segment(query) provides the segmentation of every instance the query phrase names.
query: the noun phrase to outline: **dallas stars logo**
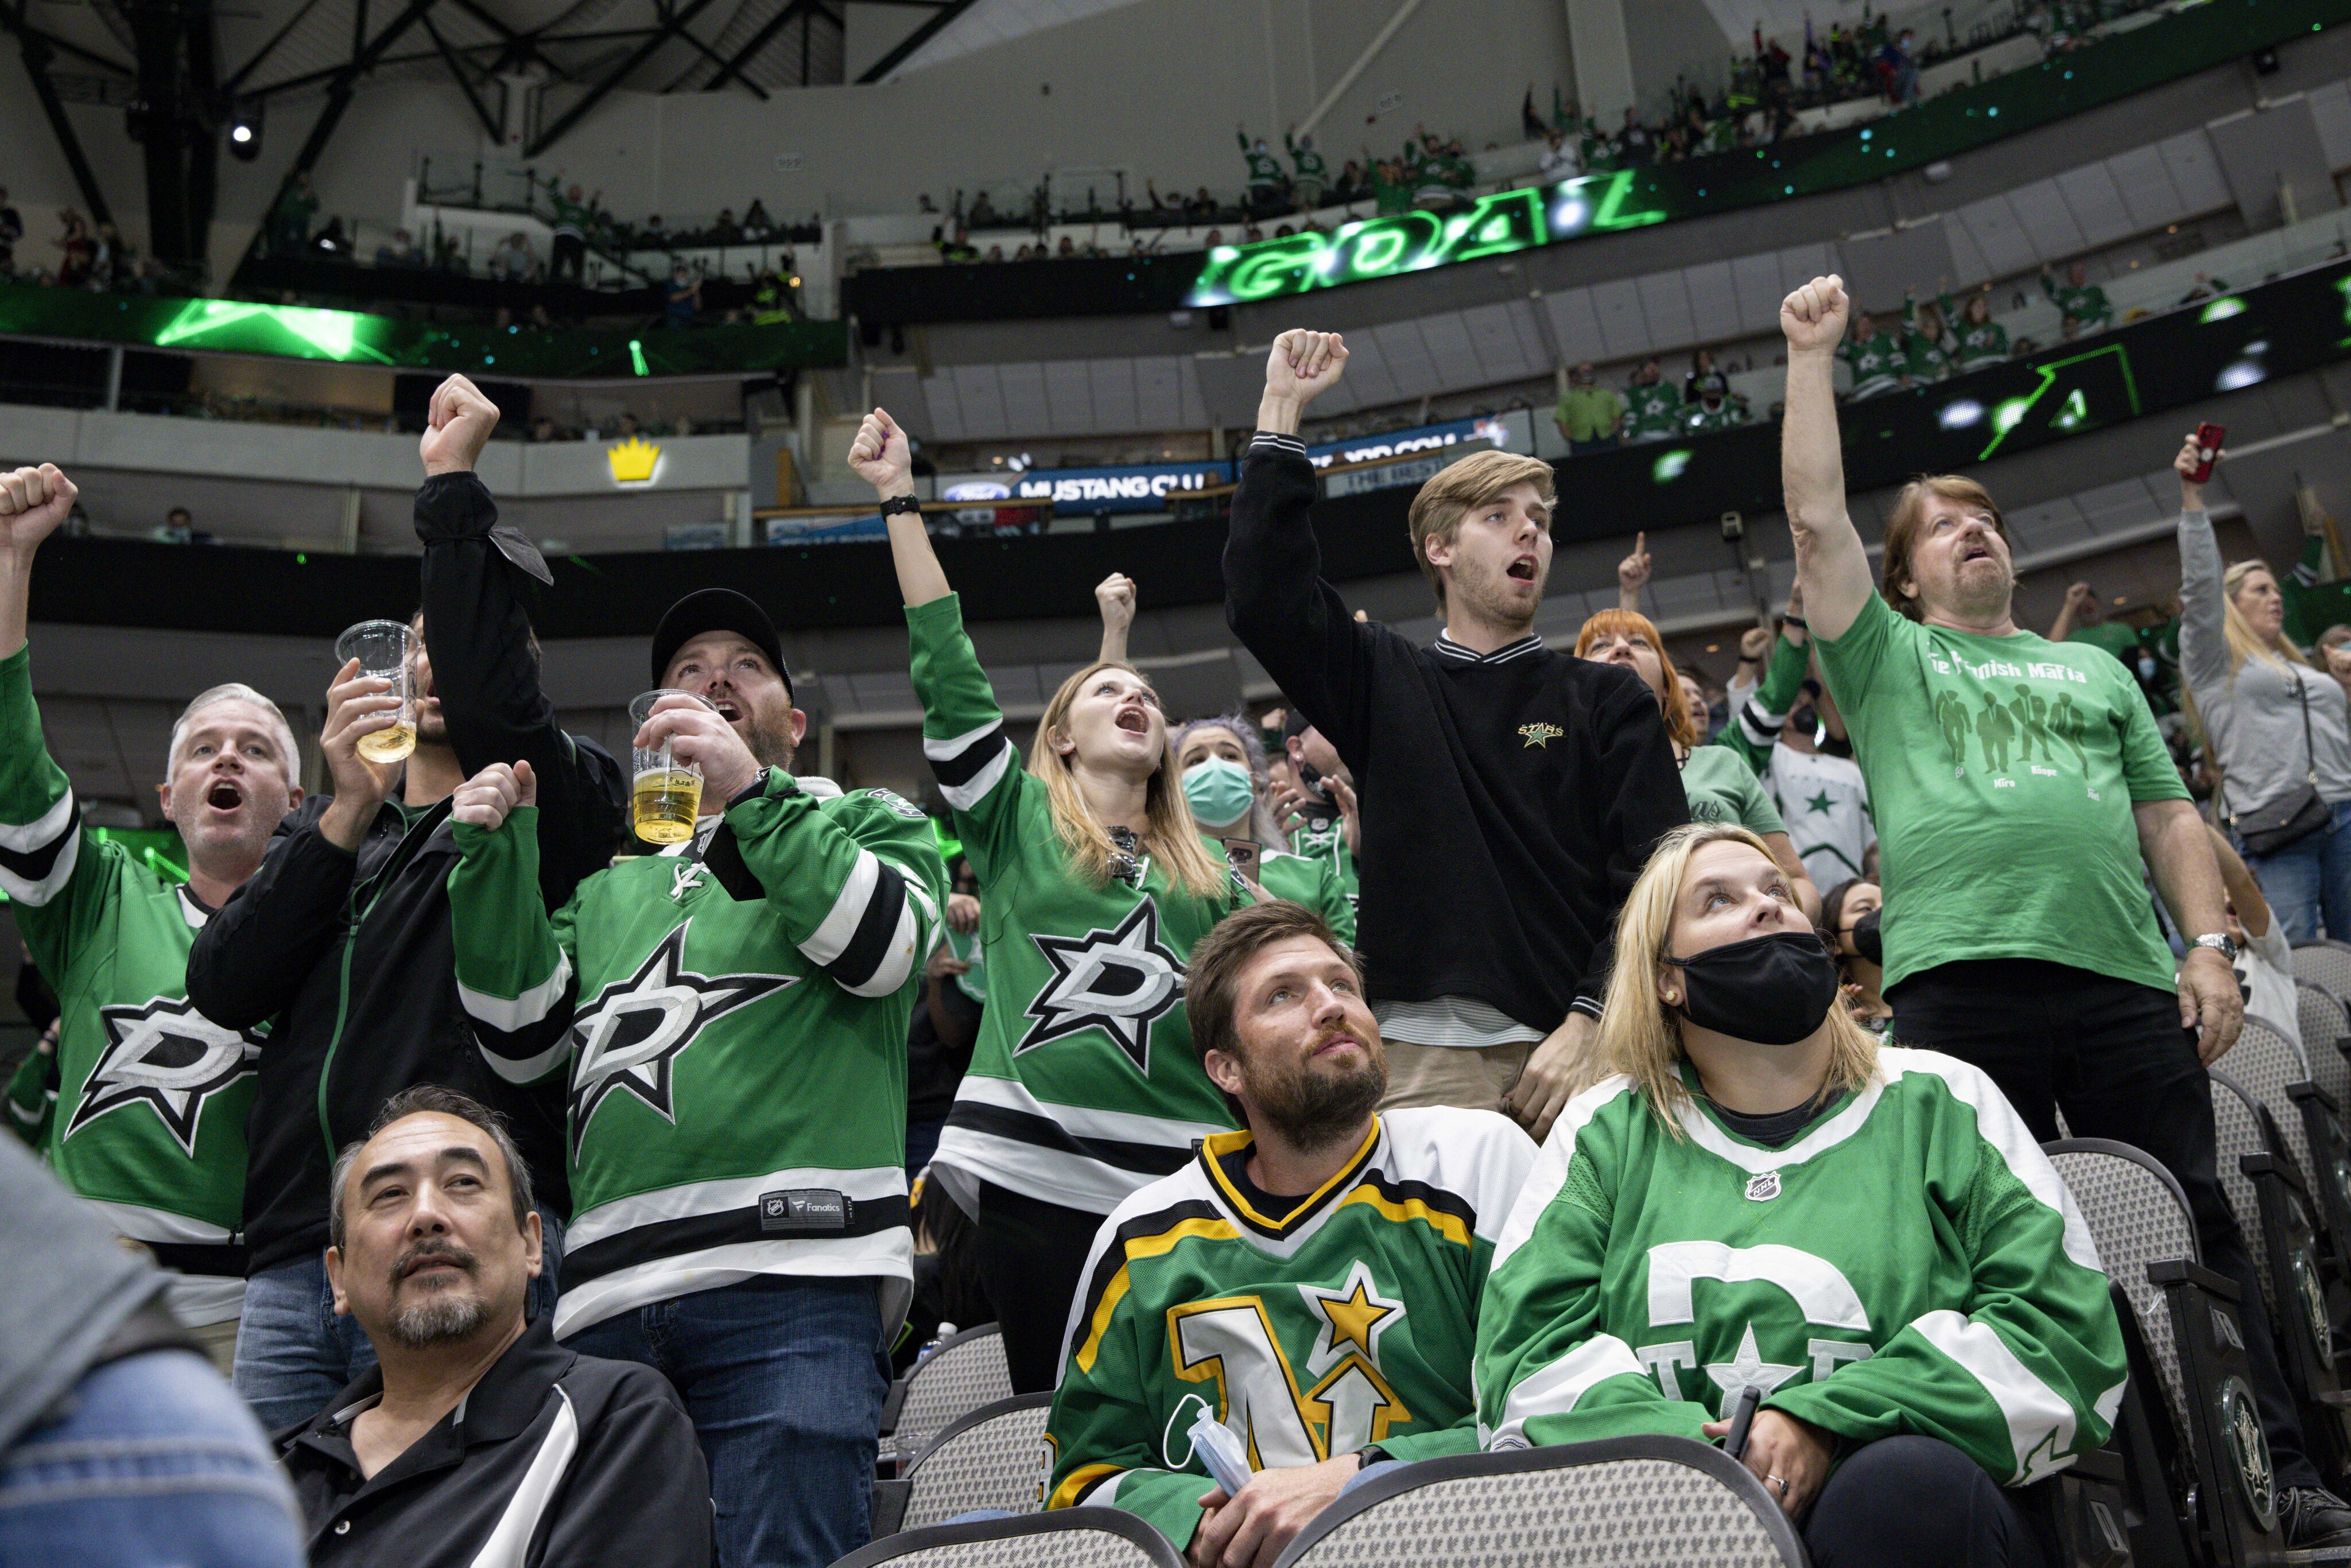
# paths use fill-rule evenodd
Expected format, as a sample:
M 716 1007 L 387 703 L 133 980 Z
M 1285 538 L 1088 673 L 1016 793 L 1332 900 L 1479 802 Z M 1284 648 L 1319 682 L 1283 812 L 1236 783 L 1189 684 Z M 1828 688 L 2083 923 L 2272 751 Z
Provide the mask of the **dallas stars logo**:
M 1087 1029 L 1099 1027 L 1111 1037 L 1139 1073 L 1148 1076 L 1150 1031 L 1156 1019 L 1180 1004 L 1183 993 L 1182 961 L 1158 940 L 1156 903 L 1146 897 L 1111 932 L 1096 928 L 1080 939 L 1036 934 L 1032 938 L 1054 970 L 1054 977 L 1025 1010 L 1035 1021 L 1014 1049 L 1015 1055 Z
M 587 1126 L 604 1098 L 623 1090 L 674 1124 L 672 1083 L 674 1063 L 712 1020 L 799 982 L 797 977 L 749 974 L 708 977 L 684 969 L 682 954 L 690 921 L 673 929 L 628 978 L 607 985 L 572 1026 L 578 1044 L 571 1094 L 570 1123 L 575 1158 Z
M 78 1105 L 61 1135 L 67 1139 L 101 1115 L 138 1103 L 149 1105 L 191 1159 L 205 1103 L 253 1071 L 261 1048 L 256 1039 L 214 1023 L 196 1011 L 187 1000 L 158 998 L 142 1006 L 114 1005 L 99 1009 L 109 1040 L 83 1087 Z

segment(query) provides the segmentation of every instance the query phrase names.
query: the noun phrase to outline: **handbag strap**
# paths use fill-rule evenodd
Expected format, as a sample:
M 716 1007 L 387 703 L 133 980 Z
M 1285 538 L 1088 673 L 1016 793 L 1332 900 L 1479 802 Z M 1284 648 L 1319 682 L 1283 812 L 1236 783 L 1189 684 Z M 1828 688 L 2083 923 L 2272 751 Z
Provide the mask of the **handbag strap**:
M 2307 764 L 2306 780 L 2314 789 L 2316 784 L 2314 746 L 2305 688 L 2299 670 L 2289 670 L 2289 676 L 2297 698 L 2304 736 Z M 2226 800 L 2226 777 L 2224 769 L 2215 780 L 2215 790 L 2222 808 L 2225 819 L 2232 828 L 2237 822 L 2237 813 L 2228 806 Z

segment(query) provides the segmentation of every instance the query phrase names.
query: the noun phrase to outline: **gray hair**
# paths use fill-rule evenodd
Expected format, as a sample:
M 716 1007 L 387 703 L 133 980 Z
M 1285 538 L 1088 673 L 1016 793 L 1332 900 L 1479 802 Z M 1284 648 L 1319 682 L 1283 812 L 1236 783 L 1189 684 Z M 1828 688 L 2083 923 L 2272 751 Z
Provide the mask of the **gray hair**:
M 254 688 L 242 683 L 227 683 L 204 690 L 191 700 L 174 723 L 167 749 L 167 776 L 175 766 L 184 733 L 199 712 L 225 702 L 237 701 L 251 704 L 267 716 L 283 753 L 288 784 L 297 782 L 302 758 L 292 727 L 277 704 Z
M 500 1113 L 459 1092 L 429 1083 L 407 1088 L 386 1102 L 374 1119 L 365 1137 L 349 1142 L 339 1153 L 331 1170 L 329 1186 L 329 1244 L 340 1250 L 345 1240 L 345 1184 L 363 1145 L 392 1124 L 416 1113 L 440 1113 L 465 1122 L 484 1133 L 497 1148 L 507 1172 L 514 1218 L 518 1231 L 526 1229 L 526 1218 L 536 1206 L 529 1170 Z
M 1219 728 L 1233 735 L 1244 751 L 1250 778 L 1258 791 L 1248 821 L 1261 846 L 1278 852 L 1290 852 L 1289 838 L 1275 820 L 1262 795 L 1270 776 L 1268 756 L 1255 723 L 1244 713 L 1235 713 L 1189 721 L 1175 727 L 1170 737 L 1171 751 L 1179 755 L 1186 741 L 1195 733 L 1205 728 Z

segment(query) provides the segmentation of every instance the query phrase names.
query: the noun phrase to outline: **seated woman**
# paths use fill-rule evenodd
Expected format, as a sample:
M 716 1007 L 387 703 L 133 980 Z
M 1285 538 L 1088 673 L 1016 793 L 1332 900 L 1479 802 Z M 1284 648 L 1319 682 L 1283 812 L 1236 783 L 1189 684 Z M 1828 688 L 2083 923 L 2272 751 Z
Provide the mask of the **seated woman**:
M 1759 838 L 1736 825 L 1693 823 L 1667 836 L 1628 896 L 1621 914 L 1598 1048 L 1616 1071 L 1567 1104 L 1501 1235 L 1479 1312 L 1476 1364 L 1482 1437 L 1493 1449 L 1646 1433 L 1718 1439 L 1740 1389 L 1762 1391 L 1743 1461 L 1801 1527 L 1817 1567 L 2055 1564 L 2052 1488 L 2034 1486 L 2105 1440 L 2126 1375 L 2123 1343 L 2095 1250 L 2064 1186 L 2012 1109 L 1981 1071 L 1941 1054 L 1879 1046 L 1836 1005 L 1837 971 Z
M 1632 671 L 1656 694 L 1661 714 L 1673 744 L 1690 814 L 1695 821 L 1737 822 L 1759 836 L 1788 875 L 1792 891 L 1807 920 L 1817 916 L 1820 894 L 1807 874 L 1779 813 L 1750 764 L 1727 737 L 1736 733 L 1736 727 L 1726 727 L 1725 737 L 1703 745 L 1692 704 L 1653 623 L 1639 612 L 1621 608 L 1595 612 L 1580 628 L 1574 650 L 1576 657 L 1615 664 Z M 1620 568 L 1620 582 L 1634 559 L 1647 559 L 1638 552 Z
M 1881 1038 L 1887 1037 L 1894 1012 L 1883 996 L 1882 943 L 1876 919 L 1883 907 L 1883 891 L 1874 878 L 1853 878 L 1836 885 L 1823 900 L 1820 930 L 1837 961 L 1845 1005 L 1861 1028 Z

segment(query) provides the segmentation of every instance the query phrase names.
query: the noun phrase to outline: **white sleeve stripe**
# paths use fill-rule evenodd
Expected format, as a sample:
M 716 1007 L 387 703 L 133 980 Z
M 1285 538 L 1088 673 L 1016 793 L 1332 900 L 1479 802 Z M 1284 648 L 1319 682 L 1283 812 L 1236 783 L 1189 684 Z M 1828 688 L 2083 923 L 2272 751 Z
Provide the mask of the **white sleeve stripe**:
M 568 955 L 558 948 L 559 964 L 547 979 L 508 1000 L 458 984 L 461 1001 L 469 1018 L 501 1032 L 513 1033 L 544 1020 L 554 1010 L 571 978 L 571 966 Z
M 1524 1378 L 1509 1391 L 1504 1404 L 1502 1423 L 1484 1444 L 1488 1448 L 1510 1438 L 1525 1443 L 1524 1425 L 1531 1416 L 1571 1413 L 1583 1393 L 1606 1379 L 1620 1375 L 1646 1376 L 1638 1359 L 1625 1340 L 1601 1333 L 1581 1343 L 1564 1356 Z
M 1939 1053 L 1915 1049 L 1889 1048 L 1881 1052 L 1881 1064 L 1890 1077 L 1904 1071 L 1921 1071 L 1939 1077 L 1955 1098 L 1970 1107 L 1974 1113 L 1979 1136 L 2035 1199 L 2060 1217 L 2063 1249 L 2072 1262 L 2095 1272 L 2105 1272 L 2092 1236 L 2066 1186 L 2019 1114 L 1986 1073 L 1973 1065 Z
M 1003 720 L 992 718 L 986 723 L 973 729 L 953 737 L 935 738 L 925 736 L 922 744 L 925 758 L 934 762 L 952 760 L 972 746 L 986 739 L 991 733 L 1000 730 Z
M 1925 1314 L 1909 1325 L 1928 1343 L 1954 1362 L 1981 1386 L 2004 1417 L 2017 1468 L 2006 1484 L 2021 1485 L 2044 1478 L 2068 1463 L 2076 1428 L 2075 1408 L 2025 1365 L 1993 1329 L 1948 1309 Z
M 1527 1175 L 1497 1241 L 1489 1272 L 1499 1272 L 1515 1251 L 1531 1239 L 1544 1213 L 1562 1188 L 1579 1134 L 1604 1104 L 1631 1090 L 1630 1080 L 1620 1074 L 1614 1074 L 1572 1099 L 1562 1110 Z
M 856 984 L 841 983 L 841 988 L 854 995 L 883 998 L 898 990 L 913 974 L 916 962 L 928 957 L 927 950 L 918 952 L 917 936 L 920 925 L 910 904 L 902 904 L 898 919 L 886 949 L 871 977 Z
M 528 1058 L 516 1059 L 498 1055 L 484 1044 L 480 1045 L 481 1054 L 491 1068 L 502 1080 L 517 1084 L 532 1084 L 548 1076 L 570 1049 L 573 1030 L 566 1030 L 545 1050 Z
M 45 905 L 69 883 L 78 863 L 80 839 L 78 832 L 69 831 L 47 873 L 36 879 L 28 879 L 6 869 L 5 863 L 0 863 L 0 893 L 5 893 L 9 899 L 34 907 Z M 73 799 L 68 795 L 63 803 L 70 807 Z
M 69 787 L 37 821 L 23 825 L 0 823 L 0 849 L 20 853 L 28 853 L 46 849 L 74 825 L 77 801 Z
M 966 783 L 958 786 L 940 785 L 941 794 L 951 809 L 959 811 L 969 811 L 997 787 L 1015 760 L 1014 749 L 1008 740 L 999 748 L 995 757 Z
M 841 957 L 855 936 L 876 893 L 880 878 L 880 862 L 873 853 L 862 848 L 837 899 L 815 932 L 798 947 L 813 965 L 828 966 Z

